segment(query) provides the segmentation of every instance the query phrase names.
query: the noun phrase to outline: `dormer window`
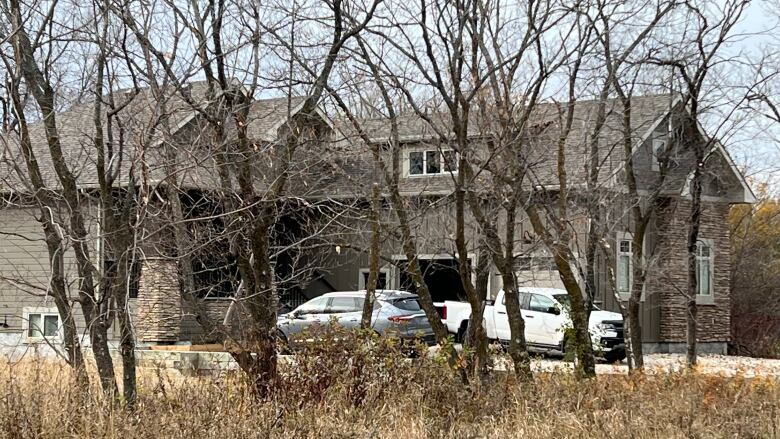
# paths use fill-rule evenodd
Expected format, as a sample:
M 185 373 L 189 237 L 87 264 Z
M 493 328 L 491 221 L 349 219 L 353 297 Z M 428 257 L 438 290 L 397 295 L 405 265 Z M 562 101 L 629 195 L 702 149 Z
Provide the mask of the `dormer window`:
M 659 171 L 661 167 L 661 163 L 665 153 L 666 153 L 666 139 L 653 139 L 652 148 L 653 146 L 653 158 L 652 169 L 655 171 Z
M 408 152 L 408 176 L 438 175 L 453 172 L 457 172 L 457 154 L 452 150 L 445 150 L 433 149 L 431 150 L 412 150 Z

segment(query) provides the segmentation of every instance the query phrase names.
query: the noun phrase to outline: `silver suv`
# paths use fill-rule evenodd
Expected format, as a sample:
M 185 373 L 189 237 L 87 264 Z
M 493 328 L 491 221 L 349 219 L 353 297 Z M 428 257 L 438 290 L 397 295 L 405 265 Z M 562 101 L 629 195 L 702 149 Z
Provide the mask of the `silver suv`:
M 354 292 L 338 292 L 328 293 L 310 300 L 287 314 L 278 315 L 277 328 L 286 343 L 291 335 L 299 333 L 315 325 L 327 325 L 333 318 L 340 325 L 347 328 L 359 328 L 366 291 L 356 291 Z M 398 337 L 402 339 L 419 339 L 430 345 L 435 344 L 435 337 L 428 321 L 418 302 L 418 296 L 408 292 L 393 290 L 377 290 L 371 321 L 372 328 L 380 335 Z

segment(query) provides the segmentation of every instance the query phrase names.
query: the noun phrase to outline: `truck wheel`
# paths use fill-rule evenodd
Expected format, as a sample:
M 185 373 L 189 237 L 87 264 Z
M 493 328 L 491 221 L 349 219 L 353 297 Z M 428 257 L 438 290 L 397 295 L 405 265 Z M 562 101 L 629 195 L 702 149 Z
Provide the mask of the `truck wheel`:
M 614 363 L 623 361 L 626 358 L 626 354 L 625 350 L 620 349 L 616 350 L 612 350 L 604 353 L 604 360 L 608 363 Z
M 463 321 L 458 329 L 455 339 L 455 341 L 461 343 L 465 343 L 467 335 L 468 327 L 468 320 L 464 320 L 466 321 Z
M 576 342 L 573 336 L 567 331 L 561 344 L 561 350 L 563 354 L 563 360 L 567 362 L 574 362 L 576 359 Z

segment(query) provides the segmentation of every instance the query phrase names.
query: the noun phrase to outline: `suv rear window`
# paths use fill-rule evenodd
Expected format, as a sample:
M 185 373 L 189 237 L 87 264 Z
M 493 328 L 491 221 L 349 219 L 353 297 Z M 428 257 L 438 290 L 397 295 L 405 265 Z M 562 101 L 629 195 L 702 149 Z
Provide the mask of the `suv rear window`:
M 402 299 L 397 299 L 391 302 L 392 305 L 400 309 L 407 311 L 421 311 L 421 309 L 417 298 L 404 298 Z

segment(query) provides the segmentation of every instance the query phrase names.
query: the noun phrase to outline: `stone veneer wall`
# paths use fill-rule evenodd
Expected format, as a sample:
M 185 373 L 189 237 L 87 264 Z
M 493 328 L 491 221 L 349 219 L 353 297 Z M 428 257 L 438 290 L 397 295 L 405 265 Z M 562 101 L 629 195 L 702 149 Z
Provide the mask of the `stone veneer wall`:
M 687 287 L 687 245 L 688 219 L 692 202 L 685 199 L 670 199 L 668 203 L 659 210 L 657 218 L 657 268 L 655 276 L 647 282 L 653 294 L 658 294 L 660 301 L 660 342 L 665 343 L 686 342 L 686 299 L 677 289 L 684 291 Z M 714 270 L 713 293 L 714 302 L 710 304 L 699 303 L 697 312 L 698 330 L 698 341 L 703 342 L 726 342 L 730 340 L 730 243 L 727 217 L 730 206 L 726 203 L 703 202 L 703 208 L 699 238 L 708 238 L 714 240 Z
M 181 323 L 179 335 L 179 340 L 195 343 L 210 343 L 219 341 L 223 335 L 219 331 L 211 334 L 204 333 L 200 325 L 196 320 L 196 312 L 191 305 L 182 300 L 182 308 Z M 212 298 L 202 302 L 207 316 L 214 325 L 221 326 L 223 322 L 228 308 L 233 301 L 229 298 Z M 239 307 L 237 314 L 241 311 L 241 307 Z
M 177 269 L 175 261 L 152 258 L 143 261 L 137 303 L 137 315 L 136 330 L 138 340 L 142 342 L 176 342 L 179 337 L 181 317 L 181 302 Z

